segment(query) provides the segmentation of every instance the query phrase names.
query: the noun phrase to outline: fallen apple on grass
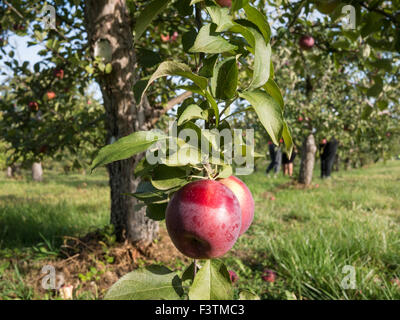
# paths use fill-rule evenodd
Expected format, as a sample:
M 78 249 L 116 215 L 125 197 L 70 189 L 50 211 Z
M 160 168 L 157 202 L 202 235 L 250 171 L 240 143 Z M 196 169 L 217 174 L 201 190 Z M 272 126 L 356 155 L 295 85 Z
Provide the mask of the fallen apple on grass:
M 275 282 L 276 278 L 276 272 L 272 270 L 268 269 L 266 269 L 265 271 L 264 269 L 262 276 L 262 280 L 268 282 L 272 283 Z
M 231 282 L 234 283 L 238 280 L 239 277 L 238 276 L 235 272 L 236 271 L 231 270 L 227 271 L 229 272 Z

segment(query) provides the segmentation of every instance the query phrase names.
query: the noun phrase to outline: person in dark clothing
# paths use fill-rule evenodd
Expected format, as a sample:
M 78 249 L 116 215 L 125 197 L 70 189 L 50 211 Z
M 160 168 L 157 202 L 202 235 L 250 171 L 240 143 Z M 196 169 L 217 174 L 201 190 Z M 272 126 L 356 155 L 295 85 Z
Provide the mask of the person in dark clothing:
M 274 170 L 275 175 L 279 172 L 281 164 L 282 158 L 282 152 L 280 147 L 276 146 L 270 141 L 268 143 L 270 158 L 271 158 L 271 162 L 267 168 L 266 171 L 267 175 L 273 168 Z
M 322 179 L 330 177 L 335 159 L 339 142 L 333 137 L 328 143 L 325 138 L 320 145 L 321 155 L 320 154 L 321 162 L 321 177 Z
M 283 153 L 282 157 L 282 161 L 284 173 L 284 175 L 289 175 L 289 177 L 292 177 L 293 173 L 293 164 L 295 157 L 296 159 L 297 151 L 297 150 L 294 146 L 290 159 L 288 157 L 286 153 Z

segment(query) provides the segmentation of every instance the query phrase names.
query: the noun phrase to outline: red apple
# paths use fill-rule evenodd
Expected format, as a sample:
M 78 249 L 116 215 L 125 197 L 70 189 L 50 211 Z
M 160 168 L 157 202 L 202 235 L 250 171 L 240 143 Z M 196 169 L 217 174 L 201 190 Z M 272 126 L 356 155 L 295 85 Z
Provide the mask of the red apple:
M 50 100 L 54 99 L 56 96 L 56 95 L 53 91 L 49 91 L 48 93 L 47 91 L 47 98 Z
M 325 138 L 321 140 L 321 144 L 327 144 L 327 138 L 326 140 Z
M 33 101 L 30 101 L 28 105 L 31 110 L 34 111 L 38 111 L 39 109 L 38 103 Z
M 64 70 L 59 68 L 56 68 L 53 73 L 55 77 L 60 78 L 58 79 L 63 79 L 64 75 Z
M 162 42 L 169 42 L 170 40 L 170 36 L 168 33 L 167 35 L 161 34 L 161 37 L 160 35 Z
M 389 133 L 388 131 L 386 134 L 387 137 L 390 137 L 391 135 L 390 131 Z
M 254 216 L 254 209 L 255 205 L 254 200 L 250 191 L 244 182 L 234 176 L 230 176 L 229 178 L 218 180 L 219 182 L 223 184 L 227 187 L 234 193 L 238 200 L 240 205 L 242 218 L 240 234 L 238 235 L 240 236 L 247 231 L 251 224 L 253 220 Z
M 238 276 L 233 270 L 229 270 L 230 279 L 232 283 L 234 283 L 238 280 Z
M 166 224 L 167 230 L 172 241 L 179 251 L 190 258 L 202 259 L 216 258 L 222 256 L 233 247 L 238 238 L 241 227 L 241 211 L 239 201 L 231 190 L 220 182 L 212 180 L 199 180 L 188 184 L 183 187 L 174 194 L 167 207 L 166 214 Z
M 171 38 L 171 42 L 175 42 L 177 39 L 179 35 L 178 32 L 175 31 L 172 36 Z
M 275 201 L 277 199 L 273 196 L 271 196 L 270 199 L 271 201 Z
M 324 14 L 329 14 L 333 12 L 341 2 L 340 0 L 316 0 L 315 3 L 317 10 Z
M 299 122 L 302 122 L 303 121 L 303 117 L 301 116 L 299 116 L 298 119 Z
M 315 42 L 314 38 L 313 37 L 308 35 L 305 35 L 300 38 L 299 43 L 300 47 L 304 50 L 309 50 L 314 46 Z
M 272 283 L 275 282 L 276 278 L 276 272 L 272 270 L 267 269 L 263 272 L 262 276 L 262 280 L 268 282 Z
M 222 7 L 228 7 L 230 8 L 232 4 L 232 0 L 217 0 L 216 2 Z

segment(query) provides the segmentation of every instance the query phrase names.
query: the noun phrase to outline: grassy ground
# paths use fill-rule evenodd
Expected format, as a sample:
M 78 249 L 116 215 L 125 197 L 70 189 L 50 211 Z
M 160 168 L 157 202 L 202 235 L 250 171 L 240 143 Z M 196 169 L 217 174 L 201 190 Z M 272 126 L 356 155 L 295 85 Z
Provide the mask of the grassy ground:
M 227 265 L 239 275 L 239 280 L 236 284 L 237 289 L 250 289 L 265 299 L 400 299 L 400 161 L 385 163 L 366 168 L 336 173 L 332 179 L 321 181 L 316 177 L 311 188 L 303 189 L 281 176 L 277 178 L 267 177 L 262 170 L 250 176 L 242 177 L 251 190 L 256 202 L 255 220 L 247 233 L 240 238 L 234 248 L 224 259 Z M 39 279 L 31 276 L 32 270 L 47 261 L 60 261 L 60 246 L 63 236 L 80 236 L 96 228 L 102 228 L 108 224 L 109 197 L 107 181 L 104 171 L 91 176 L 73 175 L 63 175 L 47 171 L 45 183 L 32 183 L 28 177 L 20 180 L 7 180 L 0 177 L 0 299 L 21 299 L 58 298 L 54 295 L 33 290 L 32 277 L 36 283 Z M 81 282 L 98 280 L 117 262 L 105 254 L 106 259 L 97 263 L 96 268 L 88 266 L 88 272 L 74 275 Z M 97 290 L 84 289 L 76 298 L 101 298 L 102 293 Z M 272 283 L 263 281 L 261 275 L 266 268 L 277 272 L 276 282 Z M 353 276 L 355 280 L 352 288 L 343 288 Z M 178 259 L 171 267 L 182 267 L 182 261 Z M 135 267 L 146 264 L 145 260 L 138 259 Z

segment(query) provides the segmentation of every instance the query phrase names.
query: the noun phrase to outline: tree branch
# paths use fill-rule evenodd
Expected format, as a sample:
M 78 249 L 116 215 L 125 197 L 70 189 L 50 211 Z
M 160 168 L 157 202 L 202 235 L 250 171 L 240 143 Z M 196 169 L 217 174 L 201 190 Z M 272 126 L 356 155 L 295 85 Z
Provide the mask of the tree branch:
M 182 94 L 170 100 L 166 105 L 159 113 L 155 118 L 151 120 L 152 127 L 153 126 L 154 126 L 159 119 L 176 105 L 177 105 L 183 102 L 186 98 L 190 97 L 193 93 L 189 91 L 187 91 Z

